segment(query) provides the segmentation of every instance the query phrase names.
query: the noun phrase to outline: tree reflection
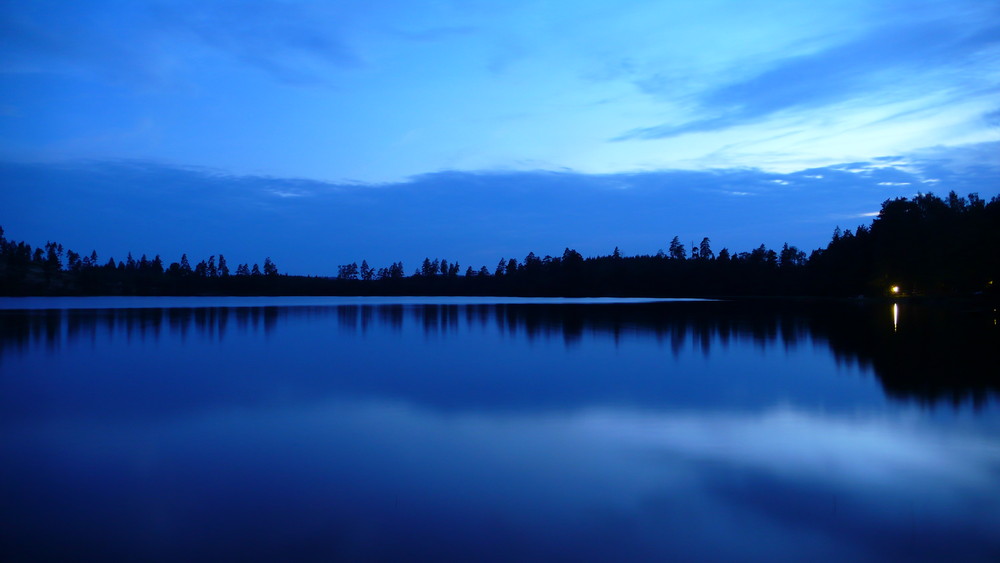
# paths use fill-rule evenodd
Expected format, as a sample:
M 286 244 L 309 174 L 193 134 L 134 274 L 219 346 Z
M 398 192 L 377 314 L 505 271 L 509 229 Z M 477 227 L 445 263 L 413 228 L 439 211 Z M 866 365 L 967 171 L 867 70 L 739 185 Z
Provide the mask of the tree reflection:
M 610 337 L 616 346 L 635 339 L 653 339 L 675 358 L 691 352 L 708 358 L 715 349 L 725 350 L 738 343 L 750 343 L 762 350 L 779 346 L 790 352 L 803 344 L 826 343 L 839 363 L 872 369 L 889 397 L 929 405 L 944 404 L 980 406 L 992 397 L 1000 396 L 1000 378 L 996 375 L 994 355 L 1000 334 L 991 315 L 909 304 L 893 305 L 892 316 L 886 314 L 886 306 L 835 302 L 748 301 L 744 302 L 671 302 L 636 304 L 503 304 L 351 305 L 312 307 L 234 307 L 0 311 L 0 357 L 34 351 L 56 354 L 69 343 L 106 341 L 147 342 L 169 337 L 182 341 L 225 342 L 232 334 L 271 334 L 285 321 L 307 316 L 333 320 L 340 331 L 365 334 L 373 327 L 400 334 L 411 330 L 446 338 L 468 331 L 493 331 L 506 337 L 561 342 L 569 349 L 581 346 L 588 336 Z

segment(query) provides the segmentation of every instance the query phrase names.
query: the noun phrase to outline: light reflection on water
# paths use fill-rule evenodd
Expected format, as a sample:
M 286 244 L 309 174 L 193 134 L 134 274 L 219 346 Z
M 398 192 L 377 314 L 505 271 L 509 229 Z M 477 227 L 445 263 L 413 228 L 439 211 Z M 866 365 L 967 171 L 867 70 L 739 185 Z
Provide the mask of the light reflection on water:
M 17 558 L 200 559 L 643 559 L 990 560 L 1000 553 L 1000 511 L 997 382 L 967 369 L 993 350 L 992 318 L 964 317 L 945 326 L 935 312 L 904 311 L 903 324 L 889 328 L 882 309 L 751 306 L 731 303 L 544 305 L 469 304 L 69 310 L 0 312 L 0 407 L 4 550 Z M 953 364 L 954 373 L 932 373 Z

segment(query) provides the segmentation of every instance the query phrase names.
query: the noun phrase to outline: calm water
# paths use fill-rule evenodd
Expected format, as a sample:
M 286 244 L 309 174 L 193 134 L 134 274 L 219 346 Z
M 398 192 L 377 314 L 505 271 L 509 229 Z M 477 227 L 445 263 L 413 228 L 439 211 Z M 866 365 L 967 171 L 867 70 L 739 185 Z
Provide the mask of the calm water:
M 0 300 L 0 560 L 61 560 L 677 560 L 998 561 L 1000 557 L 1000 384 L 995 364 L 1000 337 L 994 316 L 898 306 L 652 302 L 410 299 L 406 300 L 324 299 L 132 299 Z

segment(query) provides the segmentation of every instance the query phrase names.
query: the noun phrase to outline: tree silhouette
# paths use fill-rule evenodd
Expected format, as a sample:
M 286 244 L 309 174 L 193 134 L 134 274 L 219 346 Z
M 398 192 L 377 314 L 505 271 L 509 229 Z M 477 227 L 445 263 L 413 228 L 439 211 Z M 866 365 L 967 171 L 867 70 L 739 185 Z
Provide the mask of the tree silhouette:
M 870 227 L 862 224 L 853 230 L 836 228 L 828 245 L 809 254 L 786 242 L 777 253 L 762 244 L 748 252 L 733 253 L 725 247 L 715 256 L 708 236 L 691 248 L 692 259 L 687 258 L 686 248 L 675 235 L 666 254 L 625 256 L 617 245 L 609 256 L 584 257 L 567 246 L 558 258 L 529 252 L 523 260 L 500 258 L 493 274 L 483 265 L 478 272 L 469 266 L 462 277 L 459 262 L 426 258 L 414 276 L 407 277 L 401 261 L 376 270 L 364 261 L 338 267 L 338 279 L 280 275 L 270 256 L 265 259 L 263 273 L 258 265 L 240 264 L 231 279 L 223 254 L 209 256 L 192 270 L 187 253 L 165 270 L 158 254 L 150 261 L 145 253 L 137 262 L 131 251 L 121 263 L 111 257 L 101 266 L 96 250 L 86 257 L 51 240 L 39 247 L 9 240 L 0 228 L 0 292 L 7 295 L 86 294 L 348 294 L 533 295 L 596 296 L 607 295 L 668 296 L 817 295 L 841 296 L 886 295 L 893 285 L 904 295 L 978 295 L 996 299 L 995 282 L 1000 274 L 1000 197 L 986 202 L 974 193 L 963 198 L 952 192 L 944 199 L 928 194 L 886 200 Z
M 671 240 L 668 251 L 670 259 L 680 260 L 684 260 L 686 257 L 686 251 L 683 245 L 679 240 L 679 236 L 676 236 Z
M 704 259 L 714 259 L 714 254 L 710 246 L 710 240 L 708 237 L 704 237 L 701 242 L 699 246 L 698 253 L 699 258 Z
M 352 262 L 354 263 L 338 266 L 338 279 L 347 280 L 358 280 L 359 268 L 357 262 Z
M 266 257 L 264 262 L 264 266 L 263 270 L 265 275 L 270 276 L 278 276 L 278 269 L 270 257 Z

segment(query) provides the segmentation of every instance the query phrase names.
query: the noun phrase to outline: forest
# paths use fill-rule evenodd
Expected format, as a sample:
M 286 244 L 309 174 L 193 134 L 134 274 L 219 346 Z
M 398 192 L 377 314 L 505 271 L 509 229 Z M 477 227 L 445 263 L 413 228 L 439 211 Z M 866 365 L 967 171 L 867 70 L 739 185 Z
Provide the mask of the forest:
M 192 264 L 186 254 L 168 265 L 160 256 L 101 260 L 96 251 L 82 255 L 54 241 L 33 249 L 28 243 L 7 240 L 0 227 L 0 296 L 51 295 L 437 295 L 705 297 L 766 296 L 983 296 L 996 298 L 994 282 L 1000 272 L 1000 196 L 987 202 L 974 193 L 962 198 L 952 191 L 943 199 L 930 193 L 885 201 L 871 224 L 844 230 L 837 228 L 827 246 L 808 253 L 786 243 L 780 250 L 761 245 L 748 251 L 713 250 L 710 237 L 688 247 L 675 236 L 665 250 L 653 255 L 623 256 L 616 247 L 611 255 L 587 257 L 567 247 L 561 256 L 538 256 L 531 251 L 522 259 L 500 258 L 495 267 L 462 268 L 457 261 L 428 257 L 408 276 L 401 261 L 377 269 L 364 260 L 339 266 L 337 277 L 283 275 L 269 256 L 261 264 L 240 264 L 231 269 L 222 253 Z

